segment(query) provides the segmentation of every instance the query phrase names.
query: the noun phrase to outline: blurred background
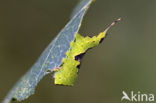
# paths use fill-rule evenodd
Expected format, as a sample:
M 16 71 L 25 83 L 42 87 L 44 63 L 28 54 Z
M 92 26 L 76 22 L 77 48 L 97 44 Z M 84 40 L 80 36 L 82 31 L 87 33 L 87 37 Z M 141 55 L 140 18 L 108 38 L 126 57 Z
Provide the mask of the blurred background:
M 92 36 L 102 31 L 117 18 L 122 17 L 123 20 L 109 30 L 107 38 L 97 47 L 87 52 L 82 61 L 82 64 L 79 72 L 79 76 L 74 87 L 66 87 L 54 85 L 51 75 L 49 75 L 42 79 L 38 86 L 37 86 L 35 94 L 31 96 L 26 100 L 21 103 L 117 103 L 121 102 L 122 92 L 123 90 L 130 94 L 132 90 L 137 93 L 139 91 L 147 94 L 152 93 L 156 95 L 156 83 L 154 78 L 156 78 L 156 28 L 156 0 L 96 0 L 88 11 L 83 21 L 80 31 L 80 34 Z M 25 74 L 37 59 L 45 48 L 65 25 L 69 21 L 69 17 L 73 9 L 78 2 L 78 0 L 0 0 L 0 101 L 2 101 L 8 92 L 20 77 Z

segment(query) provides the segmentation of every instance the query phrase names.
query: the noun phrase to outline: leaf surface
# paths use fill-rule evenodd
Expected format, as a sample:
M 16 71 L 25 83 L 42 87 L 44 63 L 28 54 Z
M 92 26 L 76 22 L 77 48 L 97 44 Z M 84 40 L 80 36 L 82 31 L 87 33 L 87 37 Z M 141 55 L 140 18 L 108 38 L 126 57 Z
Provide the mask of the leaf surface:
M 21 101 L 27 98 L 31 95 L 34 94 L 35 88 L 40 80 L 46 75 L 50 72 L 47 71 L 49 71 L 53 72 L 54 68 L 58 68 L 62 63 L 62 59 L 66 57 L 66 53 L 70 48 L 70 43 L 75 40 L 75 35 L 77 34 L 79 29 L 84 15 L 92 1 L 93 0 L 84 0 L 85 2 L 82 0 L 83 4 L 77 6 L 78 8 L 76 12 L 74 14 L 71 19 L 67 24 L 61 31 L 57 36 L 49 45 L 41 55 L 37 62 L 33 65 L 31 69 L 19 80 L 8 94 L 4 100 L 3 103 L 7 103 L 11 102 L 12 99 L 17 99 L 15 100 Z

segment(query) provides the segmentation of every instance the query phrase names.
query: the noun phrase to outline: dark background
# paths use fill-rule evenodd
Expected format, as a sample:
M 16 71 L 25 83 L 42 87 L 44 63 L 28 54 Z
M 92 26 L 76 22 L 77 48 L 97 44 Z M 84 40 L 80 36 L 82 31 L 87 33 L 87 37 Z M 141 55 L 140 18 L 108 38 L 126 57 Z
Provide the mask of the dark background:
M 91 36 L 104 30 L 111 22 L 119 17 L 123 17 L 123 20 L 112 28 L 108 33 L 109 34 L 101 45 L 89 51 L 84 57 L 79 74 L 79 77 L 74 87 L 55 86 L 51 76 L 49 75 L 42 79 L 38 86 L 34 95 L 21 103 L 95 103 L 117 103 L 121 102 L 122 92 L 123 90 L 129 93 L 133 90 L 136 94 L 139 90 L 142 93 L 151 93 L 156 94 L 156 85 L 155 81 L 156 75 L 156 25 L 156 0 L 96 0 L 87 13 L 82 24 L 80 31 L 81 34 Z M 64 26 L 69 21 L 69 17 L 73 9 L 78 2 L 78 0 L 0 0 L 0 100 L 1 102 L 14 84 L 34 63 L 45 48 Z

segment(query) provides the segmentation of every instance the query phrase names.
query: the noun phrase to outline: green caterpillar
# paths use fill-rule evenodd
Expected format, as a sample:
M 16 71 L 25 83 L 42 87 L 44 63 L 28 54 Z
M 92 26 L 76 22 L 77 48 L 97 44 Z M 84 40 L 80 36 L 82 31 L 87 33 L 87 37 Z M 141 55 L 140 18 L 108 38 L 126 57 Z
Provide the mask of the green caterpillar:
M 75 41 L 71 42 L 71 46 L 70 50 L 66 53 L 67 57 L 63 59 L 63 63 L 62 64 L 59 68 L 55 69 L 54 73 L 55 83 L 56 84 L 62 85 L 73 86 L 77 77 L 78 77 L 78 67 L 80 64 L 80 60 L 79 56 L 82 54 L 83 54 L 90 48 L 91 48 L 95 47 L 99 45 L 106 35 L 106 34 L 110 27 L 112 27 L 116 22 L 120 20 L 119 18 L 118 20 L 114 21 L 105 31 L 101 33 L 96 36 L 90 37 L 84 37 L 79 34 L 76 34 L 76 36 Z

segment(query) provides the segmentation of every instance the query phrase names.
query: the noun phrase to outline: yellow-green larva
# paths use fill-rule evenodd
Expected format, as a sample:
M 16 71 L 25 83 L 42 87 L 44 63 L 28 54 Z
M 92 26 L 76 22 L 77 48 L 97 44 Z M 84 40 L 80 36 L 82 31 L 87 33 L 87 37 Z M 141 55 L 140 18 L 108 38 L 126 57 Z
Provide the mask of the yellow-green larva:
M 78 75 L 78 67 L 80 64 L 79 58 L 77 58 L 77 56 L 84 53 L 90 48 L 92 48 L 98 45 L 101 41 L 105 37 L 107 32 L 109 28 L 115 24 L 116 22 L 120 20 L 119 18 L 118 20 L 114 21 L 105 31 L 96 36 L 90 37 L 84 37 L 79 34 L 76 34 L 76 37 L 74 41 L 72 43 L 71 41 L 71 46 L 70 50 L 66 53 L 66 58 L 63 59 L 63 63 L 62 64 L 59 68 L 54 71 L 55 84 L 65 85 L 72 86 L 73 86 L 76 79 Z

